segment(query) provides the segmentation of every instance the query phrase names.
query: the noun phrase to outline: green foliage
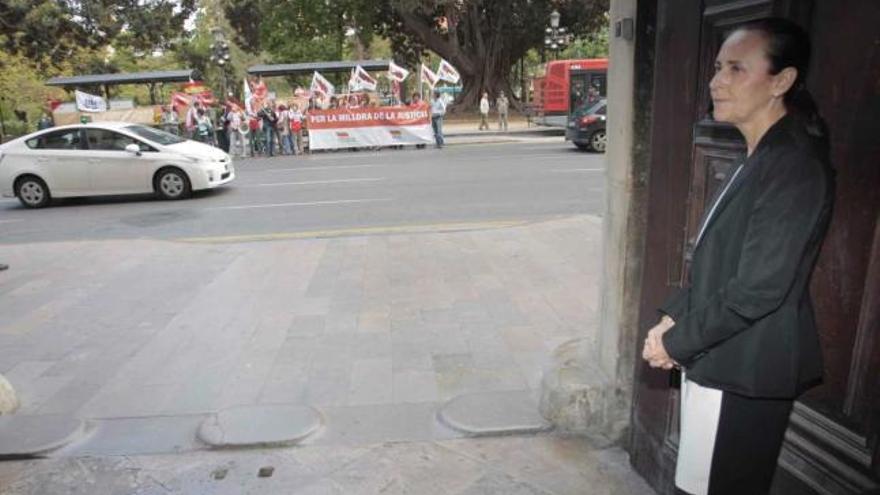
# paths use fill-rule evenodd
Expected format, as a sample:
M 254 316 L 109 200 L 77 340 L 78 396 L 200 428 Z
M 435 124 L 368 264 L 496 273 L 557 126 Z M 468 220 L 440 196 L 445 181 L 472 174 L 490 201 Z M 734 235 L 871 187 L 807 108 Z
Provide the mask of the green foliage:
M 57 88 L 51 88 L 43 85 L 44 79 L 34 63 L 25 56 L 6 52 L 0 50 L 0 112 L 7 135 L 21 135 L 33 129 L 36 121 L 45 107 L 47 97 L 64 98 L 64 91 Z M 15 110 L 26 113 L 27 123 L 21 121 L 15 117 Z

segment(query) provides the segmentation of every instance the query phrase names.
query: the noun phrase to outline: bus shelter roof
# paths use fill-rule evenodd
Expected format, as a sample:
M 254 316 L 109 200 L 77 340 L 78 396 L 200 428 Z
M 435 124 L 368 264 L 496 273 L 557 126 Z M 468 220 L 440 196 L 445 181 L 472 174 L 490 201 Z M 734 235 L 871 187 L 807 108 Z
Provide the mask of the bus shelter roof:
M 349 72 L 359 64 L 365 71 L 384 71 L 388 69 L 390 60 L 362 60 L 360 61 L 347 61 L 315 62 L 290 64 L 256 65 L 248 68 L 248 73 L 252 75 L 269 76 L 278 76 L 310 74 L 316 71 L 324 73 L 328 73 Z
M 51 86 L 74 87 L 78 86 L 101 85 L 105 86 L 131 84 L 146 84 L 164 82 L 185 82 L 199 77 L 192 68 L 183 70 L 156 71 L 131 73 L 98 74 L 61 77 L 55 77 L 48 80 L 45 84 Z

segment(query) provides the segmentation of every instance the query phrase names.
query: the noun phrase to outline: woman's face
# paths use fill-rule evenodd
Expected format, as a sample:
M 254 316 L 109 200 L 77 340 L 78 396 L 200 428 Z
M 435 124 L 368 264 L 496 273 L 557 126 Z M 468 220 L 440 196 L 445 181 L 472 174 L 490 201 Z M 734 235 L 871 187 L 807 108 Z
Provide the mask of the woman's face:
M 771 67 L 765 51 L 766 40 L 761 34 L 750 31 L 736 31 L 725 40 L 716 58 L 715 65 L 715 74 L 710 83 L 711 96 L 714 108 L 713 116 L 716 121 L 727 122 L 736 125 L 747 124 L 760 118 L 764 113 L 772 109 L 774 104 L 780 104 L 780 85 L 777 77 L 768 73 Z

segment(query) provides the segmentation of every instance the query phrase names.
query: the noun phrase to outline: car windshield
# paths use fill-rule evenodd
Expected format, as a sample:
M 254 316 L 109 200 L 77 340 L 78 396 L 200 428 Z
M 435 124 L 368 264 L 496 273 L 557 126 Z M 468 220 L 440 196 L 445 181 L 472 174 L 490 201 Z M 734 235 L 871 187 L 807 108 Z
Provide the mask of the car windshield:
M 170 133 L 142 125 L 130 125 L 125 127 L 125 129 L 141 137 L 162 145 L 171 145 L 180 143 L 185 141 L 185 139 Z

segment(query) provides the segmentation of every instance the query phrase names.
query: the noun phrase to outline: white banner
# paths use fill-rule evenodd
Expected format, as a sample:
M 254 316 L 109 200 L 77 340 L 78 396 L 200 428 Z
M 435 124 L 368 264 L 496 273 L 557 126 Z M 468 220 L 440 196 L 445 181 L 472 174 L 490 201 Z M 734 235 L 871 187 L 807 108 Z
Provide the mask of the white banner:
M 309 147 L 314 150 L 416 144 L 425 144 L 434 142 L 427 104 L 416 107 L 372 107 L 352 109 L 320 110 L 312 111 L 307 115 L 309 139 Z
M 76 105 L 78 110 L 84 112 L 103 112 L 107 111 L 107 104 L 103 97 L 89 94 L 78 90 L 75 90 Z

